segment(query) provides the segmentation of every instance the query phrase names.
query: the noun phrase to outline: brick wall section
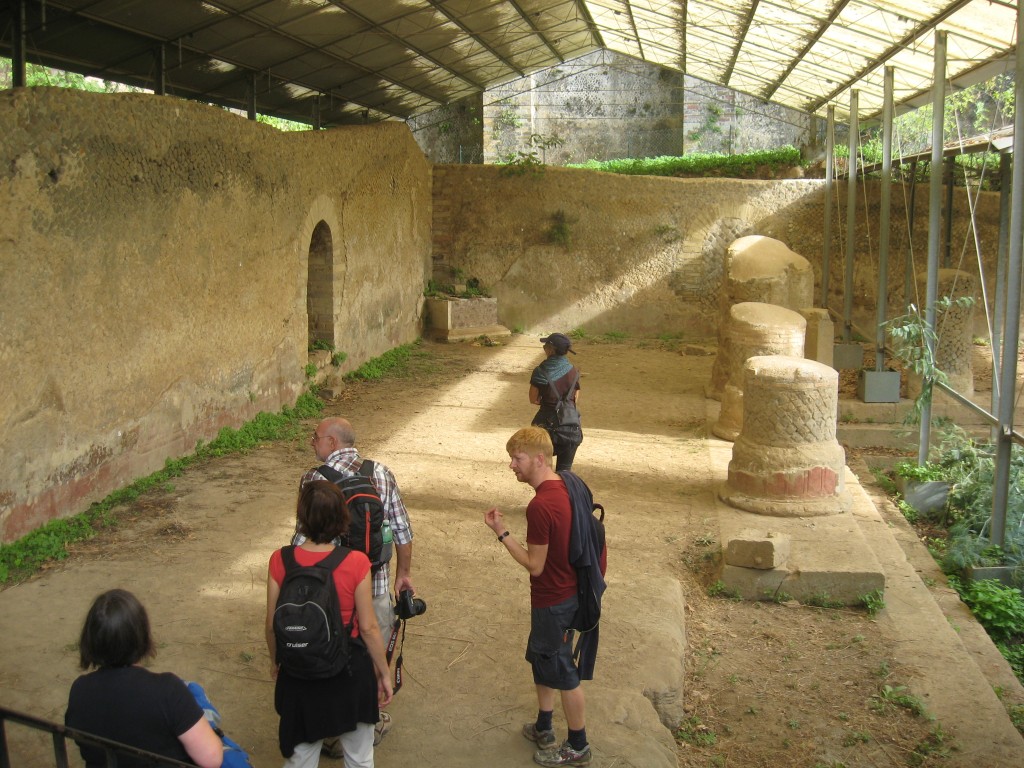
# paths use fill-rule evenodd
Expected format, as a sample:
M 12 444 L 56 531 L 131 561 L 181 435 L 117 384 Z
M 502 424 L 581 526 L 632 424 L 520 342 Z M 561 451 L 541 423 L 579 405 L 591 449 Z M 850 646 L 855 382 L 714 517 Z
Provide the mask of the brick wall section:
M 435 268 L 443 264 L 452 247 L 453 242 L 452 231 L 451 200 L 445 193 L 447 181 L 447 166 L 434 166 L 432 181 L 432 205 L 433 209 L 432 234 L 432 254 Z

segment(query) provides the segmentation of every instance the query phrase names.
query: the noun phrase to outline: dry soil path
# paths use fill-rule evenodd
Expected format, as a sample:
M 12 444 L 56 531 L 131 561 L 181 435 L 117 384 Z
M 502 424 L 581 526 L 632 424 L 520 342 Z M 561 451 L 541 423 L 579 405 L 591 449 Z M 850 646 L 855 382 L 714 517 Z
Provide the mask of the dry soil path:
M 715 489 L 725 468 L 704 437 L 707 405 L 702 393 L 713 359 L 630 342 L 601 344 L 580 342 L 585 438 L 575 466 L 608 509 L 609 581 L 596 681 L 586 684 L 589 728 L 597 766 L 812 765 L 822 756 L 838 750 L 845 766 L 904 765 L 889 753 L 845 741 L 836 714 L 862 708 L 877 685 L 864 670 L 882 659 L 900 666 L 900 637 L 862 615 L 827 616 L 776 606 L 735 605 L 706 599 L 689 555 L 695 543 L 714 549 Z M 353 420 L 363 454 L 389 464 L 399 480 L 415 529 L 414 581 L 429 610 L 407 624 L 405 686 L 392 706 L 396 726 L 376 754 L 380 768 L 416 763 L 431 768 L 530 766 L 531 747 L 519 734 L 520 724 L 534 715 L 535 703 L 523 649 L 528 623 L 528 579 L 482 523 L 482 512 L 493 504 L 505 509 L 512 531 L 524 535 L 523 510 L 533 491 L 513 480 L 503 446 L 508 436 L 533 416 L 526 397 L 529 372 L 542 357 L 535 337 L 515 337 L 504 346 L 427 345 L 413 378 L 350 386 L 327 410 Z M 70 559 L 0 594 L 0 624 L 5 646 L 0 665 L 0 701 L 7 706 L 60 722 L 69 685 L 78 673 L 74 646 L 84 613 L 95 594 L 118 585 L 135 591 L 149 608 L 160 649 L 152 667 L 202 681 L 221 709 L 229 732 L 250 751 L 258 768 L 280 764 L 262 629 L 267 559 L 292 531 L 297 478 L 314 461 L 305 436 L 195 467 L 166 492 L 145 497 L 130 512 L 133 521 L 77 548 Z M 679 749 L 663 721 L 677 723 L 704 713 L 727 694 L 737 711 L 718 725 L 722 755 L 740 738 L 751 759 L 711 763 L 712 753 Z M 973 727 L 968 711 L 959 722 L 944 722 L 973 760 L 944 763 L 1002 768 L 1008 736 Z M 758 709 L 794 691 L 794 674 L 806 685 L 799 744 L 787 729 L 796 716 L 750 719 L 738 670 L 747 670 Z M 45 738 L 18 730 L 8 735 L 19 766 L 52 766 Z M 771 669 L 779 647 L 799 650 L 810 635 L 822 639 L 821 651 L 786 654 L 796 665 L 775 676 Z M 859 636 L 857 665 L 846 654 L 825 658 L 836 632 Z M 826 669 L 845 681 L 833 690 L 816 682 Z M 982 745 L 999 741 L 999 753 L 985 753 Z M 701 652 L 686 654 L 687 633 Z M 950 678 L 958 661 L 947 655 Z

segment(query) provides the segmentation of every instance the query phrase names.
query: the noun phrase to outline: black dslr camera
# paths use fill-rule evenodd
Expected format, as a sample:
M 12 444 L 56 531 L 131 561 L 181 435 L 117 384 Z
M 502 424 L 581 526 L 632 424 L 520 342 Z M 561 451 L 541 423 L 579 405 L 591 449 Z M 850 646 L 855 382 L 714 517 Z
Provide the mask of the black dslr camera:
M 413 592 L 409 589 L 405 589 L 400 592 L 397 597 L 397 603 L 395 607 L 395 612 L 399 619 L 404 621 L 425 613 L 427 607 L 424 600 L 413 597 Z

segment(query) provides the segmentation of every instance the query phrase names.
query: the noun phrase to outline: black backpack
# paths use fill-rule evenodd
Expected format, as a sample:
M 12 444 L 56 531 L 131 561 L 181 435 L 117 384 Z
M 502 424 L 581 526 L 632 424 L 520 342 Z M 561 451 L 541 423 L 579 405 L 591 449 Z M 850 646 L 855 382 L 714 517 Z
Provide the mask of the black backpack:
M 346 668 L 351 656 L 352 624 L 343 624 L 333 573 L 349 553 L 348 549 L 338 546 L 324 559 L 312 566 L 301 566 L 296 562 L 293 545 L 281 549 L 285 572 L 273 617 L 277 661 L 288 674 L 299 679 L 321 679 L 334 677 Z
M 573 395 L 580 376 L 578 368 L 565 396 L 561 396 L 552 382 L 548 382 L 550 395 L 557 400 L 555 407 L 555 424 L 551 427 L 578 427 L 581 423 L 580 415 L 576 407 Z
M 385 542 L 384 527 L 386 518 L 382 499 L 372 481 L 374 461 L 364 460 L 357 473 L 346 476 L 326 464 L 319 467 L 318 472 L 339 487 L 345 499 L 350 515 L 349 531 L 338 539 L 341 544 L 351 549 L 364 552 L 368 557 L 375 572 L 391 560 L 393 549 L 391 541 Z

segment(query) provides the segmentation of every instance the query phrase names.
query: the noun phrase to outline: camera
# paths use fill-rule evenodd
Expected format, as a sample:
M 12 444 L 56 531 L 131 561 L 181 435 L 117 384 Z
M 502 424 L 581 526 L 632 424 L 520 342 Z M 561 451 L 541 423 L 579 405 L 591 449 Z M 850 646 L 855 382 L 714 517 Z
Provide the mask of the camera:
M 399 619 L 406 620 L 425 613 L 427 606 L 424 600 L 413 597 L 413 592 L 409 589 L 405 589 L 400 592 L 397 597 L 397 603 L 395 607 L 395 612 Z

